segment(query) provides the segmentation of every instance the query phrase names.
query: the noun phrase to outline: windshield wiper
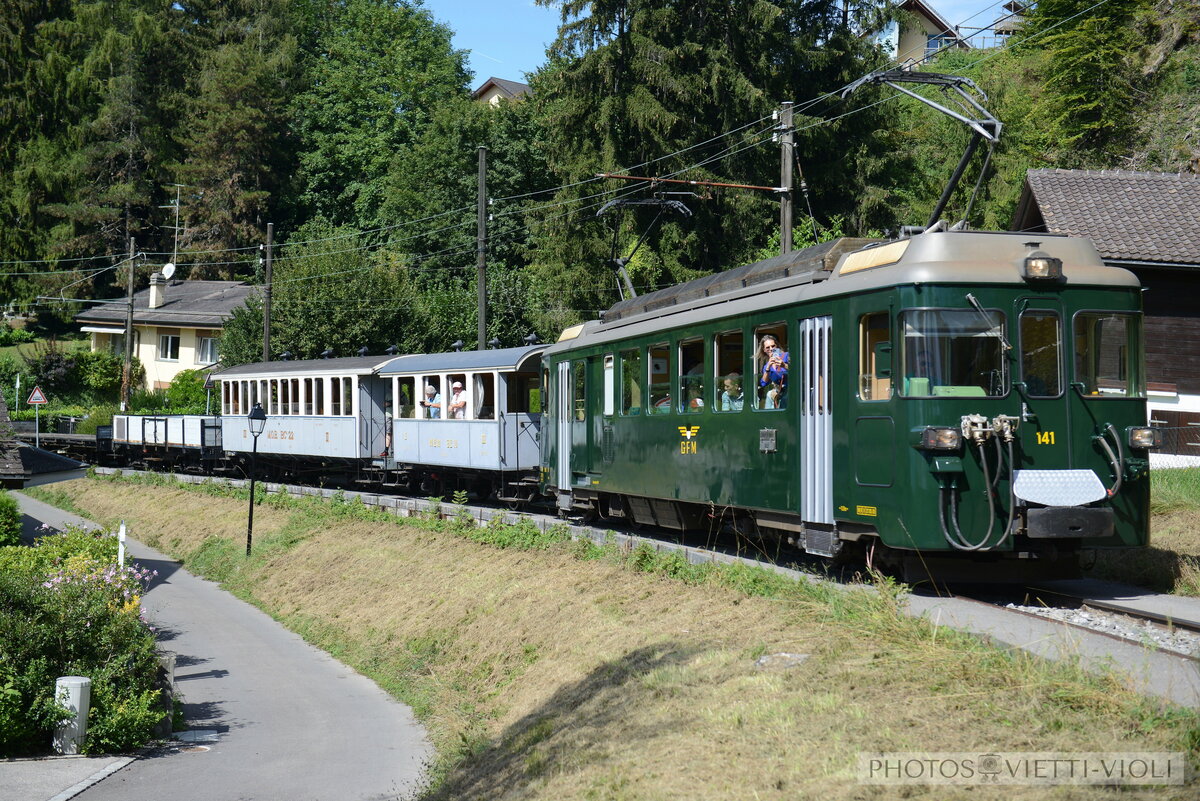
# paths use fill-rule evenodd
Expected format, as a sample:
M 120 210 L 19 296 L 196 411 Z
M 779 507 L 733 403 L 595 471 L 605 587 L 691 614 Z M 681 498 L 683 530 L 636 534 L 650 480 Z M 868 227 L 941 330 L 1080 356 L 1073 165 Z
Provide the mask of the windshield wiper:
M 996 334 L 1006 351 L 1012 350 L 1012 346 L 1006 339 L 1003 334 L 1001 326 L 993 323 L 990 317 L 972 293 L 966 293 L 966 299 L 990 326 L 994 326 L 996 330 Z

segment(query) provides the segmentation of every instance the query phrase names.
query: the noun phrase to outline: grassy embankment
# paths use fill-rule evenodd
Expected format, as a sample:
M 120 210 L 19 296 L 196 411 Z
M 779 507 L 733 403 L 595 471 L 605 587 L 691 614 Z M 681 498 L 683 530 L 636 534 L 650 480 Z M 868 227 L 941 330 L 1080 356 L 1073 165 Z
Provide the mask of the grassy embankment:
M 1200 759 L 1200 715 L 1134 695 L 1116 677 L 1095 677 L 1066 664 L 1048 664 L 903 615 L 894 592 L 843 591 L 817 582 L 795 583 L 755 569 L 699 568 L 645 551 L 623 553 L 523 527 L 476 529 L 452 521 L 402 520 L 354 504 L 270 497 L 255 516 L 255 556 L 243 558 L 246 494 L 215 488 L 184 488 L 167 482 L 87 479 L 40 489 L 36 494 L 106 523 L 124 517 L 137 537 L 184 560 L 190 570 L 215 579 L 365 674 L 416 710 L 439 751 L 426 799 L 742 799 L 962 797 L 963 788 L 863 786 L 857 782 L 858 754 L 883 751 L 1189 751 L 1193 765 Z M 974 788 L 971 798 L 1094 798 L 1100 788 Z M 768 671 L 755 666 L 759 657 L 780 652 L 808 654 L 799 668 Z M 1147 798 L 1190 798 L 1194 787 L 1143 790 Z
M 1151 547 L 1139 552 L 1102 552 L 1087 574 L 1099 578 L 1121 581 L 1162 592 L 1200 597 L 1200 468 L 1155 469 L 1151 474 Z

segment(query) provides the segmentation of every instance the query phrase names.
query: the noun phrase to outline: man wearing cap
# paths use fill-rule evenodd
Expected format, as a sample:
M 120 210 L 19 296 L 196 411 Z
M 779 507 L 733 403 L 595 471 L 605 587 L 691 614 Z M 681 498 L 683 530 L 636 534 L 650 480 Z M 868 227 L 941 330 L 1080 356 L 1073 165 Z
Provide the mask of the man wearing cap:
M 449 405 L 449 416 L 454 419 L 465 419 L 466 396 L 463 390 L 463 384 L 459 381 L 454 381 L 451 386 L 452 393 Z
M 441 416 L 441 398 L 436 389 L 432 384 L 426 384 L 425 389 L 425 399 L 419 403 L 428 410 L 430 419 L 439 419 Z

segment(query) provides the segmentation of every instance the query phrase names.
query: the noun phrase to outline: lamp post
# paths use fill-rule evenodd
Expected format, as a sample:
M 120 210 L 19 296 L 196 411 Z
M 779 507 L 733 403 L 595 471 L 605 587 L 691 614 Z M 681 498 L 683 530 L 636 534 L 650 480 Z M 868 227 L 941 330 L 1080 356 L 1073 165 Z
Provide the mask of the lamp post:
M 252 458 L 250 464 L 250 494 L 246 548 L 246 557 L 251 555 L 252 542 L 254 497 L 256 469 L 257 441 L 264 429 L 267 417 L 260 403 L 255 403 L 248 416 L 248 425 L 253 438 Z

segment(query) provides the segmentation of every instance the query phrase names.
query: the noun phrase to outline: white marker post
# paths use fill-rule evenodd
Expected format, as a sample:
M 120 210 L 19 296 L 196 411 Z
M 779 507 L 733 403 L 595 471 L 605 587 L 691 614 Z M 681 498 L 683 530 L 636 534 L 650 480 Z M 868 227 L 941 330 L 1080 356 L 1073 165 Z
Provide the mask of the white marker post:
M 40 448 L 40 406 L 45 405 L 48 401 L 40 386 L 35 386 L 26 403 L 35 407 L 35 448 Z
M 120 567 L 124 567 L 125 563 L 125 553 L 126 529 L 125 522 L 122 520 L 120 524 L 118 535 L 119 550 L 118 555 L 118 563 Z

